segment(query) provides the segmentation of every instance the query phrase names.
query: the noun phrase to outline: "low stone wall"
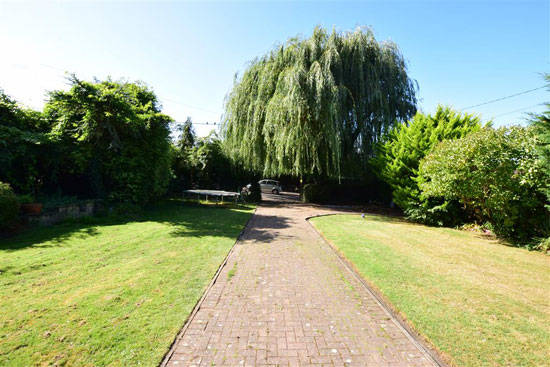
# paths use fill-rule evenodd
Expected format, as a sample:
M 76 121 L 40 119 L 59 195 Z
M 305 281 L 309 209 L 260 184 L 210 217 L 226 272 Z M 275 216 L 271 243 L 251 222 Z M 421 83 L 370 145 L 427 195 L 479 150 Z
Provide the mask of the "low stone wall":
M 91 216 L 95 214 L 98 210 L 102 203 L 98 201 L 90 201 L 77 204 L 67 205 L 57 207 L 52 210 L 49 210 L 43 213 L 38 216 L 31 218 L 31 222 L 36 222 L 42 225 L 51 225 L 61 221 L 67 218 L 78 218 L 82 217 Z

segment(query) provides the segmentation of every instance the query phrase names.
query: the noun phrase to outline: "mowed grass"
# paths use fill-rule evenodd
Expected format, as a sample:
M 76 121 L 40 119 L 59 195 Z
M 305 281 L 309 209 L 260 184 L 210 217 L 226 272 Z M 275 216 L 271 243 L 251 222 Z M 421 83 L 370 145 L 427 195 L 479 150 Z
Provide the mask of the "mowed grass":
M 238 209 L 186 206 L 171 203 L 149 210 L 137 221 L 123 221 L 110 218 L 95 218 L 84 221 L 60 224 L 45 228 L 38 228 L 17 237 L 0 240 L 0 366 L 64 365 L 69 366 L 157 366 L 192 309 L 200 297 L 252 213 L 251 209 Z
M 452 366 L 550 366 L 550 257 L 541 253 L 506 246 L 474 233 L 450 229 L 421 226 L 393 218 L 369 215 L 364 219 L 356 215 L 339 215 L 314 218 L 310 221 L 352 262 L 363 277 L 377 288 L 394 307 L 407 318 L 410 324 L 442 352 Z

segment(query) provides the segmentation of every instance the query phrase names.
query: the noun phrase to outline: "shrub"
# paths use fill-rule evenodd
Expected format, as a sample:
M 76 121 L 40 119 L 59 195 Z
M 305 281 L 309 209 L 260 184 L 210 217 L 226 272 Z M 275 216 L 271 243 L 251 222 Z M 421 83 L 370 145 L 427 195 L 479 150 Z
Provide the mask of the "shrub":
M 550 237 L 548 237 L 546 238 L 540 239 L 536 245 L 536 249 L 537 249 L 544 252 L 549 252 L 550 250 Z
M 43 181 L 46 170 L 46 165 L 49 147 L 51 148 L 45 133 L 48 129 L 44 124 L 41 113 L 24 108 L 8 96 L 0 88 L 0 181 L 10 182 L 12 188 L 18 192 L 33 192 L 39 189 L 39 184 Z
M 377 155 L 372 164 L 378 168 L 378 175 L 392 187 L 393 201 L 406 212 L 409 208 L 411 214 L 416 210 L 424 213 L 416 215 L 416 220 L 426 216 L 426 221 L 431 222 L 429 209 L 436 210 L 432 203 L 422 203 L 417 182 L 418 172 L 418 166 L 420 162 L 439 142 L 449 139 L 458 139 L 482 128 L 479 117 L 471 115 L 458 113 L 448 107 L 438 106 L 435 115 L 426 115 L 420 112 L 415 115 L 413 119 L 406 124 L 397 125 L 388 135 L 384 142 L 377 147 Z M 441 202 L 436 205 L 443 213 L 448 208 L 448 204 Z
M 479 117 L 467 114 L 461 114 L 447 107 L 438 106 L 435 115 L 426 115 L 422 113 L 417 113 L 412 120 L 405 124 L 398 125 L 390 132 L 385 140 L 377 148 L 377 155 L 373 162 L 380 177 L 390 185 L 392 189 L 393 200 L 412 219 L 433 224 L 441 224 L 448 215 L 448 210 L 456 206 L 435 199 L 430 202 L 423 202 L 420 197 L 420 192 L 417 181 L 420 161 L 441 141 L 451 139 L 457 139 L 467 135 L 472 132 L 480 130 L 482 126 Z
M 417 202 L 409 201 L 409 205 L 404 211 L 406 218 L 412 221 L 434 226 L 448 226 L 453 227 L 461 225 L 468 220 L 468 216 L 458 201 L 437 197 L 423 197 L 421 196 Z
M 22 194 L 24 195 L 19 195 L 18 194 L 17 199 L 20 204 L 27 204 L 34 203 L 35 201 L 33 196 L 29 194 Z
M 319 203 L 324 204 L 328 203 L 335 204 L 375 204 L 373 203 L 388 205 L 391 200 L 391 194 L 389 186 L 383 181 L 378 178 L 373 172 L 360 179 L 347 178 L 343 178 L 339 180 L 327 179 L 321 182 L 305 184 L 302 188 L 302 201 L 308 203 Z
M 59 183 L 63 192 L 84 197 L 109 198 L 118 202 L 128 202 L 140 205 L 145 204 L 165 193 L 171 176 L 171 158 L 169 140 L 171 118 L 161 113 L 161 107 L 154 92 L 142 83 L 119 82 L 110 80 L 88 82 L 79 80 L 74 76 L 70 78 L 71 87 L 69 91 L 55 91 L 50 93 L 44 111 L 45 117 L 52 127 L 50 136 L 59 150 L 57 166 Z
M 550 180 L 550 103 L 545 103 L 545 111 L 539 114 L 531 114 L 531 123 L 534 127 L 537 138 L 537 149 L 539 153 L 541 167 L 548 183 Z M 547 206 L 550 210 L 550 184 L 544 186 L 541 191 L 547 196 Z M 550 74 L 545 74 L 544 77 L 547 83 L 548 90 L 550 91 Z M 550 240 L 546 242 L 550 242 Z
M 438 146 L 421 162 L 418 181 L 424 199 L 435 198 L 443 198 L 447 200 L 458 200 L 468 214 L 479 224 L 489 222 L 494 228 L 496 234 L 524 242 L 536 236 L 544 236 L 546 232 L 544 201 L 541 188 L 548 184 L 538 161 L 538 156 L 535 148 L 536 136 L 531 128 L 514 127 L 497 129 L 487 128 L 469 135 L 461 139 L 445 141 Z
M 331 192 L 329 184 L 319 183 L 313 183 L 311 184 L 304 184 L 302 191 L 302 201 L 305 203 L 325 203 L 330 200 L 331 196 Z
M 546 196 L 546 209 L 550 212 L 550 103 L 545 103 L 545 110 L 539 114 L 531 114 L 531 122 L 537 135 L 537 150 L 539 154 L 539 162 L 547 183 L 541 188 L 541 192 Z M 538 248 L 544 251 L 550 251 L 550 237 L 545 238 L 540 241 Z M 550 90 L 550 74 L 545 74 L 544 77 L 547 83 L 548 90 Z M 550 228 L 550 219 L 547 223 Z M 547 213 L 547 216 L 550 217 L 550 213 Z
M 16 196 L 10 186 L 11 185 L 1 182 L 0 183 L 0 229 L 5 228 L 11 224 L 16 219 L 19 207 L 19 203 Z
M 256 202 L 261 202 L 262 198 L 261 193 L 261 189 L 259 184 L 255 179 L 251 184 L 251 186 L 249 190 L 249 193 L 246 199 L 247 201 Z

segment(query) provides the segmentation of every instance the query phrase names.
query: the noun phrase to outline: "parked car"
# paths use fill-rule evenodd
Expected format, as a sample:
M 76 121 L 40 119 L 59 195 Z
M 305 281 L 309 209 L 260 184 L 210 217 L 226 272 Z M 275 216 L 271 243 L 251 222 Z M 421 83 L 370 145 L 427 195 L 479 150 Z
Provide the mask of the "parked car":
M 282 187 L 281 187 L 279 182 L 274 180 L 264 179 L 258 182 L 260 186 L 261 192 L 266 192 L 274 194 L 278 194 L 282 191 Z

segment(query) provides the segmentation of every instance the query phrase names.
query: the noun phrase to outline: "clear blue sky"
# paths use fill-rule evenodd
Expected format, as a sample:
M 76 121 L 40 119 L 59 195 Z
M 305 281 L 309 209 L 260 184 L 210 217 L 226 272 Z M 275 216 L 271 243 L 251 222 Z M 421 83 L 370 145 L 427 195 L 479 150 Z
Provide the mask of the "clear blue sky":
M 219 121 L 225 96 L 231 87 L 235 73 L 244 71 L 248 61 L 265 53 L 274 45 L 298 34 L 310 35 L 315 25 L 346 30 L 362 25 L 372 26 L 379 41 L 390 39 L 397 43 L 408 61 L 410 76 L 419 82 L 420 109 L 431 113 L 439 102 L 462 108 L 544 85 L 539 73 L 550 72 L 550 9 L 548 1 L 431 1 L 279 2 L 151 2 L 144 1 L 94 2 L 7 2 L 0 0 L 0 88 L 18 100 L 32 107 L 42 108 L 45 90 L 65 88 L 64 71 L 75 72 L 80 78 L 126 78 L 144 81 L 154 89 L 164 106 L 164 111 L 181 122 L 189 115 L 198 123 Z M 467 111 L 480 113 L 486 119 L 520 109 L 526 110 L 495 118 L 496 125 L 507 125 L 522 122 L 527 111 L 541 111 L 543 107 L 526 108 L 550 99 L 548 92 L 544 89 Z M 197 124 L 197 131 L 203 136 L 211 127 Z

